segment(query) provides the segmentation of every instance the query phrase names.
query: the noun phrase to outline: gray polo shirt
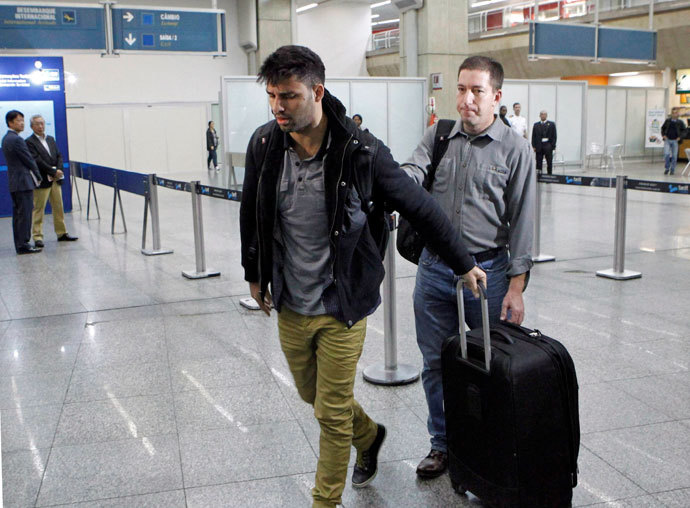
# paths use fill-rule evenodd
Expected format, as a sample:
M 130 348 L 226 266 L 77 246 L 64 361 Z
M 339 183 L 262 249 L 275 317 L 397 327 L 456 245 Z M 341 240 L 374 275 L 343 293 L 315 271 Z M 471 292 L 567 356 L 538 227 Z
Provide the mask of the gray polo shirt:
M 278 220 L 276 226 L 276 239 L 282 254 L 283 270 L 281 304 L 302 315 L 318 315 L 326 313 L 322 300 L 323 291 L 332 282 L 330 256 L 329 234 L 324 182 L 324 165 L 327 147 L 330 143 L 330 133 L 326 142 L 314 157 L 302 161 L 291 146 L 286 147 L 278 193 Z
M 526 140 L 498 119 L 487 130 L 477 136 L 471 137 L 462 131 L 462 122 L 458 118 L 450 134 L 448 149 L 438 165 L 431 192 L 458 230 L 462 232 L 462 238 L 470 252 L 474 254 L 498 247 L 508 247 L 510 252 L 509 277 L 529 271 L 532 265 L 532 251 L 535 205 L 536 179 L 531 148 Z M 421 184 L 431 160 L 437 123 L 427 129 L 420 143 L 402 167 Z

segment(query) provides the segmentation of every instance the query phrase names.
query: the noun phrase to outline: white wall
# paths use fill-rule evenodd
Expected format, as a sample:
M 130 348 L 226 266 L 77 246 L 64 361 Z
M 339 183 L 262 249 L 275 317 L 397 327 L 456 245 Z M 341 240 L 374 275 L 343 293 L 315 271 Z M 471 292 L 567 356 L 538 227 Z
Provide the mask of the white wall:
M 308 47 L 320 55 L 325 65 L 327 77 L 354 76 L 368 76 L 366 65 L 366 52 L 367 42 L 371 32 L 371 9 L 369 3 L 347 2 L 340 0 L 334 0 L 319 5 L 319 7 L 306 11 L 297 15 L 297 43 Z

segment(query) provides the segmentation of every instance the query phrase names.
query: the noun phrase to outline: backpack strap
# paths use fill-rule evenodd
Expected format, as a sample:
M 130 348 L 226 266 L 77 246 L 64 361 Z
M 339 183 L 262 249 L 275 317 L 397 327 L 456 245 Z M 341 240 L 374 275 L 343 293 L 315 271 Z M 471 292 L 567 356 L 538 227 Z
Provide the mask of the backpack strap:
M 432 187 L 435 176 L 436 170 L 447 149 L 449 142 L 449 136 L 455 124 L 455 120 L 442 119 L 438 121 L 434 142 L 431 164 L 428 170 L 427 176 L 424 181 L 423 186 L 428 192 Z

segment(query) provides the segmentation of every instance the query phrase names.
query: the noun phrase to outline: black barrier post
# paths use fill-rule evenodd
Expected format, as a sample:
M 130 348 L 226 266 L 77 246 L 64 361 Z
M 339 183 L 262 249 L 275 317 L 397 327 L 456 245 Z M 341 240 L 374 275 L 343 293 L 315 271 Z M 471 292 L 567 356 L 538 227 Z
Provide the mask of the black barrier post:
M 98 220 L 100 220 L 100 213 L 94 184 L 90 174 L 88 181 L 89 182 L 87 202 L 87 220 L 89 220 L 90 214 L 90 208 L 91 194 L 93 190 L 93 195 L 96 208 L 98 217 Z
M 384 261 L 385 273 L 383 284 L 384 326 L 384 345 L 385 365 L 375 364 L 364 369 L 363 374 L 364 379 L 370 383 L 382 385 L 399 385 L 412 383 L 418 379 L 420 374 L 419 369 L 411 365 L 397 363 L 397 343 L 396 310 L 395 258 L 396 254 L 395 230 L 397 226 L 395 216 L 391 214 L 389 224 L 391 230 Z
M 142 246 L 141 250 L 142 254 L 149 256 L 168 254 L 174 253 L 172 249 L 162 249 L 160 245 L 160 236 L 159 211 L 157 189 L 155 178 L 155 174 L 148 174 L 148 187 L 145 199 L 144 220 L 142 236 Z M 146 217 L 147 209 L 150 209 L 151 215 L 152 239 L 154 248 L 150 250 L 145 248 L 147 224 Z
M 616 201 L 615 224 L 614 257 L 614 265 L 612 269 L 602 270 L 596 272 L 596 276 L 618 280 L 626 280 L 638 278 L 642 276 L 641 272 L 625 270 L 625 244 L 626 222 L 626 210 L 627 206 L 626 183 L 627 177 L 619 174 L 616 178 Z
M 555 261 L 555 257 L 551 255 L 541 253 L 540 237 L 541 227 L 541 212 L 542 208 L 541 206 L 543 185 L 538 181 L 536 182 L 535 197 L 535 209 L 534 231 L 533 254 L 532 261 L 536 263 Z
M 119 200 L 120 211 L 124 229 L 123 233 L 127 233 L 127 229 L 126 222 L 124 214 L 122 202 L 119 188 L 115 187 L 114 189 L 113 202 L 112 216 L 111 223 L 111 234 L 115 234 L 115 225 L 117 204 Z
M 195 250 L 196 270 L 190 270 L 182 271 L 183 276 L 190 279 L 197 279 L 211 277 L 220 275 L 219 271 L 206 268 L 205 255 L 203 225 L 202 206 L 200 192 L 200 181 L 192 181 L 191 186 L 192 204 L 194 231 Z
M 71 190 L 74 195 L 75 189 L 78 200 L 79 206 L 79 210 L 82 211 L 82 205 L 79 192 L 78 185 L 76 184 L 75 169 L 78 163 L 70 161 L 70 176 Z M 81 169 L 80 172 L 81 174 Z

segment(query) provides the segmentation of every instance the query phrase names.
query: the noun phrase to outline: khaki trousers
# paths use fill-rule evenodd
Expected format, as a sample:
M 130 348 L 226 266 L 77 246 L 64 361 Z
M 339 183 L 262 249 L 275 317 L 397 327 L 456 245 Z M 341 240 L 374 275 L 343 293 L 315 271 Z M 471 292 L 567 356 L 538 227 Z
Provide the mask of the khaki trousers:
M 301 399 L 314 406 L 314 414 L 321 428 L 318 460 L 314 487 L 312 491 L 314 507 L 332 507 L 341 502 L 341 496 L 345 486 L 351 445 L 359 451 L 365 451 L 372 445 L 377 433 L 377 425 L 364 411 L 354 398 L 353 392 L 357 363 L 361 355 L 366 331 L 366 319 L 361 320 L 350 329 L 329 315 L 304 316 L 284 307 L 278 316 L 280 342 Z
M 68 232 L 64 222 L 64 212 L 62 198 L 61 185 L 54 181 L 50 188 L 38 188 L 34 190 L 33 199 L 34 199 L 32 235 L 34 240 L 43 240 L 43 222 L 46 205 L 49 199 L 52 208 L 53 222 L 55 232 L 58 237 Z

